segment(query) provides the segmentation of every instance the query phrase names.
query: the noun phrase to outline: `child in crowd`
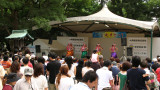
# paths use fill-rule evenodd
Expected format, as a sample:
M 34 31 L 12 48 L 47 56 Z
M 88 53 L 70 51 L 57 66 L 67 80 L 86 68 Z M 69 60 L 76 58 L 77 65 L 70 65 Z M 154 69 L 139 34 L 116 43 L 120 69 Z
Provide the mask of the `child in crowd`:
M 13 88 L 16 83 L 20 78 L 18 77 L 16 73 L 11 73 L 7 76 L 7 80 L 6 83 L 3 88 L 2 90 L 13 90 Z
M 150 72 L 148 68 L 148 64 L 147 61 L 143 60 L 140 64 L 141 69 L 142 69 L 147 73 L 143 74 L 143 77 L 149 76 L 150 74 Z M 149 90 L 149 87 L 146 83 L 147 90 Z

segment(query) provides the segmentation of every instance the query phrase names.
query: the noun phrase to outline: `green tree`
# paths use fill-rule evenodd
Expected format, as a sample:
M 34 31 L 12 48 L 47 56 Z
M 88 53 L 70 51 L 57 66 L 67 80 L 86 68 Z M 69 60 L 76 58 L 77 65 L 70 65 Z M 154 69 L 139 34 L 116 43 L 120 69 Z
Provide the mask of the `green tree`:
M 150 16 L 156 18 L 159 22 L 160 24 L 160 19 L 159 21 L 160 17 L 160 0 L 148 0 L 147 4 L 146 2 L 148 9 L 149 12 L 148 12 Z
M 64 9 L 62 5 L 62 1 L 64 0 L 0 0 L 0 29 L 3 30 L 7 30 L 9 34 L 10 31 L 8 30 L 19 29 L 30 28 L 35 25 L 40 26 L 46 29 L 47 30 L 51 29 L 50 28 L 48 24 L 48 21 L 53 20 L 64 20 L 65 18 L 64 13 Z
M 148 0 L 112 0 L 112 1 L 108 3 L 109 9 L 114 13 L 127 18 L 139 20 L 151 20 L 151 16 L 149 14 L 149 10 L 147 4 Z
M 97 5 L 99 4 L 94 0 L 65 0 L 63 3 L 63 5 L 65 9 L 65 15 L 68 17 L 85 16 L 86 16 L 96 12 L 101 8 L 101 5 Z

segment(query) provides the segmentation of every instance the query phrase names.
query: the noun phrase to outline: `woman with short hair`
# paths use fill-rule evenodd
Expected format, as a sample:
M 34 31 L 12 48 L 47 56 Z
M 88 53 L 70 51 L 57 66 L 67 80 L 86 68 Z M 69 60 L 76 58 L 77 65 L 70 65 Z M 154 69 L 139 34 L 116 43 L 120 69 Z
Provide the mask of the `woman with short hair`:
M 127 79 L 127 70 L 131 68 L 131 64 L 127 61 L 123 62 L 122 65 L 121 70 L 118 75 L 120 84 L 120 86 L 119 90 L 123 90 L 122 89 L 124 86 Z

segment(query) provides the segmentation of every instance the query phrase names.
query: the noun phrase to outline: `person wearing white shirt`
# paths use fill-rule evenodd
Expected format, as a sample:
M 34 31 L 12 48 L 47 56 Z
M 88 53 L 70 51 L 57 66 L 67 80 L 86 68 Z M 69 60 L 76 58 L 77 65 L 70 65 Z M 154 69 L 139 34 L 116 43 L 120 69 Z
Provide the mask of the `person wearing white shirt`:
M 25 77 L 17 81 L 15 85 L 13 90 L 39 90 L 39 89 L 35 81 L 31 78 L 33 73 L 33 69 L 29 67 L 27 68 L 25 68 L 24 71 L 24 75 Z
M 109 60 L 105 60 L 107 61 L 104 61 L 103 67 L 97 70 L 96 72 L 98 76 L 98 90 L 106 89 L 104 90 L 108 89 L 106 90 L 112 90 L 113 84 L 114 86 L 113 79 L 112 72 L 108 70 L 111 68 L 111 61 Z
M 34 73 L 32 78 L 36 83 L 39 89 L 40 90 L 48 90 L 48 85 L 46 77 L 45 78 L 44 73 L 43 64 L 39 63 L 37 64 L 35 64 L 34 69 Z
M 88 71 L 84 76 L 82 80 L 82 82 L 80 82 L 77 84 L 71 87 L 69 90 L 90 90 L 94 87 L 97 87 L 98 78 L 98 74 L 97 76 L 96 72 L 92 71 Z
M 74 85 L 74 81 L 72 77 L 71 79 L 71 77 L 68 73 L 69 69 L 67 65 L 65 64 L 63 64 L 60 69 L 60 71 L 56 78 L 56 82 L 55 83 L 57 90 L 69 90 L 70 87 Z
M 82 78 L 85 74 L 85 73 L 91 70 L 94 71 L 93 67 L 92 69 L 91 66 L 92 62 L 91 61 L 87 61 L 86 63 L 85 61 L 85 67 L 82 68 Z
M 100 68 L 99 59 L 98 51 L 97 50 L 93 50 L 93 52 L 91 56 L 92 65 L 91 66 L 94 70 L 95 71 Z
M 69 68 L 68 74 L 71 75 L 72 78 L 75 78 L 76 72 L 76 67 L 77 66 L 73 65 L 73 60 L 71 56 L 69 56 L 65 58 L 65 61 Z
M 2 90 L 3 86 L 2 84 L 2 80 L 5 74 L 5 71 L 2 65 L 0 63 L 0 90 Z
M 148 74 L 150 74 L 150 70 L 148 69 L 148 65 L 147 60 L 146 62 L 145 60 L 141 62 L 140 65 L 141 69 L 145 70 L 146 74 L 150 75 Z
M 29 59 L 28 58 L 24 58 L 22 59 L 24 66 L 21 66 L 20 69 L 20 73 L 22 73 L 24 78 L 24 70 L 24 69 L 30 67 L 28 65 Z

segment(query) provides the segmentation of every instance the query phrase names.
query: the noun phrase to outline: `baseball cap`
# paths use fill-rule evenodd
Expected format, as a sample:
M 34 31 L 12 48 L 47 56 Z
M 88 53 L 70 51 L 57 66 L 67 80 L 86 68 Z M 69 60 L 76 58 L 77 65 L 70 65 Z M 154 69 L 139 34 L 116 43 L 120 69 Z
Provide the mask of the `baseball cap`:
M 24 69 L 24 75 L 32 75 L 33 73 L 33 69 L 29 67 L 28 67 Z
M 113 65 L 117 65 L 117 62 L 115 61 L 112 62 Z

